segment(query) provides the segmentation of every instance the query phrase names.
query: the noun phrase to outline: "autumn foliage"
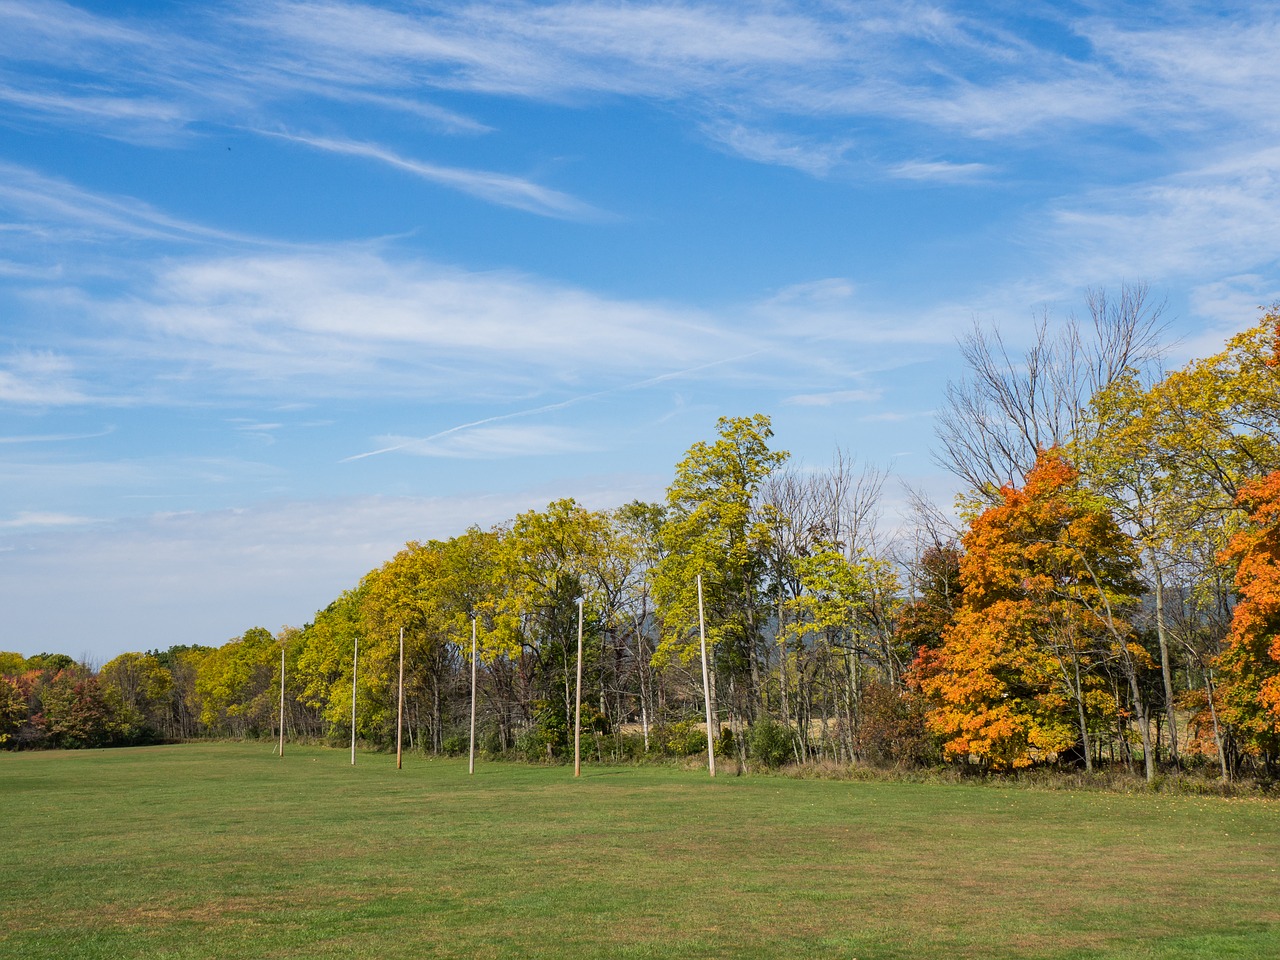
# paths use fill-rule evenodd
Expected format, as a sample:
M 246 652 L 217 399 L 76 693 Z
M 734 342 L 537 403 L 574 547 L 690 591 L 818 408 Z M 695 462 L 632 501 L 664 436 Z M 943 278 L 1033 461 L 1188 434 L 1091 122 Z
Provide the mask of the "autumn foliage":
M 1128 363 L 1155 332 L 1104 318 L 1092 348 L 1077 335 L 1038 345 L 1020 366 L 997 338 L 972 340 L 974 369 L 994 394 L 955 393 L 979 425 L 950 453 L 973 458 L 979 480 L 961 498 L 965 533 L 928 501 L 914 502 L 915 529 L 876 531 L 882 475 L 840 455 L 828 471 L 789 466 L 766 416 L 720 418 L 716 440 L 691 445 L 662 501 L 596 511 L 564 498 L 500 525 L 438 541 L 413 541 L 298 628 L 251 629 L 216 648 L 186 645 L 120 656 L 97 671 L 64 655 L 0 653 L 0 749 L 88 746 L 210 736 L 297 737 L 390 744 L 403 729 L 414 748 L 444 754 L 468 750 L 472 675 L 477 685 L 477 737 L 485 752 L 543 760 L 566 756 L 581 665 L 584 718 L 597 759 L 699 753 L 706 747 L 705 709 L 722 722 L 716 743 L 741 765 L 814 760 L 896 766 L 948 761 L 981 771 L 1015 771 L 1034 764 L 1144 767 L 1147 780 L 1202 765 L 1226 779 L 1251 775 L 1273 781 L 1280 770 L 1280 308 L 1274 308 L 1217 353 L 1165 374 Z M 398 660 L 402 633 L 405 654 L 404 727 L 400 727 Z M 704 635 L 708 657 L 706 687 L 699 669 Z
M 923 651 L 915 666 L 918 682 L 933 704 L 927 723 L 943 739 L 946 755 L 997 769 L 1022 768 L 1076 746 L 1100 712 L 1115 708 L 1097 688 L 1090 670 L 1107 648 L 1112 624 L 1104 622 L 1104 610 L 1131 602 L 1137 590 L 1129 544 L 1104 507 L 1082 495 L 1076 470 L 1055 450 L 1042 452 L 1022 489 L 1007 485 L 1001 492 L 1002 502 L 977 516 L 963 540 L 965 552 L 959 569 L 964 598 L 938 649 Z
M 1221 559 L 1238 564 L 1235 581 L 1239 595 L 1224 650 L 1220 658 L 1222 705 L 1221 711 L 1226 720 L 1246 737 L 1248 747 L 1276 749 L 1280 742 L 1280 470 L 1243 487 L 1237 503 L 1249 512 L 1249 526 L 1232 538 Z

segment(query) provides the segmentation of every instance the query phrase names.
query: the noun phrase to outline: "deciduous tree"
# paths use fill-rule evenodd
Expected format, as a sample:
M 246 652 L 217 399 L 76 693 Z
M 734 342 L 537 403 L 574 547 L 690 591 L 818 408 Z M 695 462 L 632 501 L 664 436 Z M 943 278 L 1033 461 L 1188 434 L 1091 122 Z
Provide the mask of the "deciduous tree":
M 1239 594 L 1225 648 L 1220 659 L 1221 717 L 1234 729 L 1248 750 L 1271 761 L 1280 756 L 1280 470 L 1258 481 L 1243 485 L 1237 501 L 1249 514 L 1249 525 L 1233 537 L 1225 552 L 1226 559 L 1237 564 L 1236 584 Z
M 960 759 L 974 757 L 996 769 L 1017 768 L 1080 745 L 1088 758 L 1090 733 L 1108 704 L 1096 671 L 1107 656 L 1137 664 L 1142 654 L 1119 613 L 1132 605 L 1139 590 L 1130 545 L 1101 502 L 1082 495 L 1076 472 L 1058 451 L 1042 451 L 1021 490 L 1009 484 L 1001 492 L 1002 502 L 975 517 L 963 541 L 965 555 L 961 561 L 962 601 L 937 650 L 925 650 L 916 668 L 921 687 L 934 703 L 927 722 L 943 739 L 947 755 Z M 1145 712 L 1134 666 L 1130 690 L 1146 750 L 1149 777 L 1153 771 Z
M 729 683 L 730 724 L 740 728 L 744 712 L 749 714 L 761 698 L 758 651 L 770 602 L 765 590 L 771 528 L 757 508 L 757 494 L 769 474 L 786 460 L 787 454 L 768 447 L 773 434 L 769 417 L 757 414 L 751 417 L 719 418 L 717 441 L 695 443 L 676 467 L 676 475 L 668 491 L 666 521 L 661 532 L 665 554 L 654 570 L 653 584 L 662 630 L 656 657 L 659 662 L 694 663 L 699 655 L 698 576 L 702 580 L 707 646 L 717 671 L 723 671 Z M 739 686 L 749 686 L 745 696 L 738 698 Z M 713 687 L 711 699 L 714 707 L 717 695 Z

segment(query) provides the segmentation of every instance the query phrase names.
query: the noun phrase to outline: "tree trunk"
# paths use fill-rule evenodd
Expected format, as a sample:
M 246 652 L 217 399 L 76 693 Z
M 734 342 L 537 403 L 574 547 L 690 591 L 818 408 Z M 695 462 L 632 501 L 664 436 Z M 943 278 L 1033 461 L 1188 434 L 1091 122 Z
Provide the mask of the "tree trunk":
M 1093 769 L 1092 753 L 1091 753 L 1084 697 L 1079 670 L 1079 659 L 1073 648 L 1072 660 L 1074 669 L 1075 689 L 1082 743 L 1086 766 L 1086 771 L 1091 773 Z
M 778 591 L 778 616 L 777 643 L 779 651 L 780 706 L 784 723 L 789 727 L 791 723 L 789 700 L 788 653 L 785 637 L 783 613 L 783 603 L 781 590 Z
M 1211 669 L 1206 669 L 1204 674 L 1206 689 L 1214 733 L 1215 741 L 1219 757 L 1221 774 L 1224 782 L 1229 782 L 1231 778 L 1222 736 L 1214 702 L 1214 686 L 1212 680 L 1212 673 Z
M 1150 722 L 1137 678 L 1136 670 L 1126 651 L 1125 657 L 1126 667 L 1126 673 L 1137 718 L 1144 751 L 1144 768 L 1145 778 L 1149 784 L 1154 780 L 1155 772 L 1154 752 L 1151 737 Z

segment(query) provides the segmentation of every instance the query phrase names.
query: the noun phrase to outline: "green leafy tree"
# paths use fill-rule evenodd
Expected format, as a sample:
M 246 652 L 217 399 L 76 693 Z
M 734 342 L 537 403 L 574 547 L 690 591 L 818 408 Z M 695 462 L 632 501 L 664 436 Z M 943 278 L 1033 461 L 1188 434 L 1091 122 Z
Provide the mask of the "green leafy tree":
M 1140 549 L 1152 600 L 1149 611 L 1160 650 L 1162 691 L 1172 754 L 1178 754 L 1178 718 L 1174 707 L 1180 698 L 1210 715 L 1213 739 L 1226 776 L 1228 746 L 1213 711 L 1213 662 L 1223 650 L 1234 555 L 1223 547 L 1243 523 L 1237 497 L 1243 486 L 1280 466 L 1280 381 L 1276 369 L 1280 317 L 1273 308 L 1255 326 L 1232 338 L 1221 353 L 1193 362 L 1145 388 L 1131 369 L 1093 397 L 1082 433 L 1071 449 L 1090 487 L 1103 494 Z M 1184 654 L 1189 670 L 1199 670 L 1204 691 L 1180 695 L 1175 688 L 1178 649 Z
M 324 609 L 317 613 L 313 622 L 304 627 L 299 638 L 299 650 L 295 668 L 300 689 L 299 699 L 307 708 L 316 712 L 327 724 L 330 737 L 341 741 L 349 732 L 351 702 L 353 657 L 357 638 L 362 632 L 361 615 L 364 585 L 354 590 L 344 592 Z M 370 712 L 366 709 L 359 716 L 367 718 Z
M 614 529 L 615 551 L 621 557 L 610 566 L 612 586 L 604 587 L 616 598 L 607 603 L 606 628 L 614 642 L 614 684 L 620 700 L 622 689 L 630 689 L 636 695 L 645 751 L 649 749 L 651 727 L 654 721 L 657 689 L 660 677 L 653 668 L 652 659 L 656 640 L 653 629 L 654 609 L 650 575 L 663 556 L 661 533 L 666 511 L 662 504 L 634 501 L 614 511 L 611 518 Z M 620 702 L 615 712 L 621 717 L 623 710 Z
M 587 510 L 571 499 L 552 502 L 545 510 L 519 514 L 502 542 L 502 577 L 506 587 L 499 605 L 500 632 L 494 637 L 524 662 L 524 697 L 531 715 L 548 734 L 553 750 L 567 745 L 566 731 L 572 724 L 577 662 L 578 598 L 584 600 L 584 701 L 591 702 L 590 692 L 599 690 L 600 620 L 605 598 L 590 575 L 606 566 L 612 528 L 608 514 Z
M 154 738 L 161 730 L 167 718 L 174 684 L 172 675 L 154 655 L 132 652 L 122 654 L 106 664 L 98 674 L 104 696 L 115 712 L 119 738 L 127 742 L 134 742 Z
M 200 703 L 200 721 L 212 730 L 238 737 L 259 736 L 270 732 L 275 721 L 277 701 L 275 687 L 279 680 L 279 643 L 266 628 L 254 627 L 201 659 L 196 682 L 196 693 Z
M 1172 372 L 1153 386 L 1145 406 L 1151 440 L 1165 473 L 1185 479 L 1183 496 L 1197 495 L 1200 502 L 1193 505 L 1205 513 L 1230 512 L 1243 484 L 1260 479 L 1280 467 L 1280 377 L 1277 373 L 1277 332 L 1280 328 L 1280 308 L 1271 308 L 1256 325 L 1230 339 L 1224 351 Z
M 411 726 L 424 717 L 432 753 L 443 749 L 447 728 L 464 720 L 467 704 L 467 685 L 460 669 L 470 657 L 472 619 L 476 621 L 481 652 L 491 660 L 499 653 L 493 649 L 499 592 L 499 532 L 472 528 L 462 535 L 445 541 L 411 542 L 390 561 L 364 578 L 361 589 L 362 651 L 368 648 L 367 677 L 371 690 L 386 691 L 375 698 L 389 721 L 393 717 L 399 631 L 404 630 L 406 666 L 406 706 Z
M 653 570 L 653 590 L 661 624 L 661 638 L 656 654 L 658 662 L 693 663 L 699 655 L 697 577 L 702 577 L 707 645 L 717 667 L 734 686 L 742 678 L 749 682 L 752 694 L 740 703 L 731 690 L 730 710 L 750 711 L 761 690 L 758 653 L 771 606 L 766 587 L 772 529 L 756 500 L 763 483 L 788 455 L 768 447 L 773 434 L 769 417 L 759 414 L 749 417 L 719 419 L 717 441 L 695 443 L 677 466 L 675 477 L 668 491 L 666 520 L 662 528 L 663 556 Z
M 202 645 L 175 645 L 163 651 L 155 651 L 151 653 L 169 673 L 172 683 L 168 715 L 165 725 L 166 736 L 183 739 L 195 737 L 203 731 L 199 719 L 201 710 L 196 684 L 201 665 L 206 657 L 214 652 L 214 648 Z

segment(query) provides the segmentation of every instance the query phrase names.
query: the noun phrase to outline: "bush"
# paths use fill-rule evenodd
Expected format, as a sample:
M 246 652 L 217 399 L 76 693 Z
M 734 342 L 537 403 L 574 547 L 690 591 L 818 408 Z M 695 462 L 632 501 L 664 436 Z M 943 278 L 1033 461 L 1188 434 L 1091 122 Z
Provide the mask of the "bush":
M 545 727 L 538 725 L 524 730 L 516 737 L 515 752 L 518 757 L 526 762 L 545 763 L 555 758 L 557 743 Z
M 723 726 L 720 729 L 716 742 L 716 756 L 727 757 L 736 754 L 737 744 L 736 738 L 731 727 Z
M 941 752 L 935 738 L 930 735 L 925 726 L 926 703 L 921 695 L 909 690 L 899 691 L 882 682 L 872 682 L 862 693 L 859 706 L 859 724 L 854 739 L 855 752 L 863 762 L 878 766 L 928 766 L 940 762 Z
M 643 734 L 631 733 L 618 735 L 610 741 L 613 747 L 613 755 L 615 760 L 622 762 L 636 762 L 644 759 L 646 754 Z
M 449 756 L 458 756 L 468 754 L 470 749 L 470 734 L 468 730 L 450 732 L 443 739 L 441 745 L 441 752 Z
M 654 728 L 652 738 L 662 752 L 677 756 L 689 756 L 707 751 L 706 734 L 702 724 L 696 720 L 686 720 Z
M 500 731 L 496 728 L 488 728 L 478 733 L 478 749 L 485 754 L 495 756 L 504 752 Z
M 770 768 L 780 767 L 794 759 L 796 754 L 796 733 L 792 728 L 765 717 L 750 726 L 747 735 L 748 749 L 752 758 Z

